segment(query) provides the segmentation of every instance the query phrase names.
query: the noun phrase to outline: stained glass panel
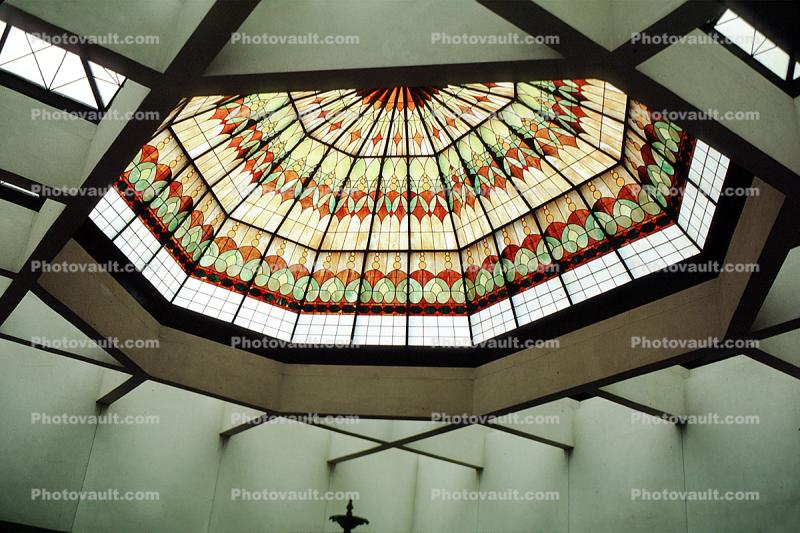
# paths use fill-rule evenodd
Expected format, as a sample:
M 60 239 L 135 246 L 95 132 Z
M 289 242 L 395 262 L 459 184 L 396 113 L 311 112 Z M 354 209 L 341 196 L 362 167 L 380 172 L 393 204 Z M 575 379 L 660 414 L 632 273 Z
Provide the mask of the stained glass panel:
M 286 341 L 438 346 L 479 343 L 701 252 L 729 165 L 726 157 L 599 79 L 485 83 L 440 87 L 405 87 L 204 97 L 187 99 L 139 152 L 91 217 L 166 297 L 180 305 Z

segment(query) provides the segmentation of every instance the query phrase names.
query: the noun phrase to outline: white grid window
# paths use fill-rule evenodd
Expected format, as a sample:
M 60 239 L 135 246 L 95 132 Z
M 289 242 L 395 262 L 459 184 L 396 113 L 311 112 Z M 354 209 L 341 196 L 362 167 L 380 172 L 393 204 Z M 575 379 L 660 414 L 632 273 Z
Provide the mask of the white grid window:
M 101 66 L 93 62 L 89 61 L 89 66 L 97 87 L 103 105 L 107 106 L 111 101 L 119 90 L 125 79 L 125 77 L 107 68 Z
M 616 253 L 612 252 L 566 272 L 562 276 L 563 281 L 573 303 L 579 302 L 600 294 L 630 281 L 631 279 Z
M 136 217 L 119 235 L 114 241 L 117 246 L 130 260 L 133 265 L 140 271 L 145 267 L 147 263 L 162 246 L 146 226 Z
M 286 341 L 290 341 L 298 314 L 261 301 L 250 297 L 246 297 L 236 318 L 234 324 Z
M 472 329 L 474 343 L 477 344 L 502 334 L 516 327 L 513 311 L 509 300 L 503 300 L 489 307 L 471 315 L 469 318 Z
M 187 275 L 167 250 L 162 248 L 150 262 L 142 273 L 166 299 L 171 300 L 180 287 Z
M 729 39 L 731 42 L 781 78 L 786 78 L 790 58 L 789 54 L 766 37 L 734 12 L 729 9 L 725 11 L 713 28 Z
M 696 185 L 710 197 L 713 201 L 718 201 L 720 196 L 729 165 L 729 159 L 710 146 L 698 140 L 696 146 L 691 165 L 688 177 L 690 181 Z
M 625 245 L 619 249 L 619 253 L 635 278 L 638 278 L 677 263 L 700 252 L 677 225 L 673 225 L 663 230 Z
M 172 302 L 177 305 L 228 322 L 232 321 L 242 299 L 243 295 L 194 278 L 189 277 Z
M 526 324 L 532 322 L 569 306 L 569 301 L 561 281 L 557 278 L 539 284 L 520 293 L 512 296 L 512 300 L 517 316 L 520 325 Z
M 433 346 L 437 347 L 458 346 L 470 346 L 471 342 L 469 320 L 467 316 L 409 316 L 408 344 L 418 346 Z
M 334 314 L 300 314 L 292 342 L 310 344 L 348 345 L 350 341 L 354 320 L 354 315 Z
M 97 205 L 90 214 L 90 218 L 106 236 L 112 239 L 116 236 L 135 215 L 119 194 L 114 188 L 106 192 Z
M 406 345 L 406 316 L 383 315 L 358 315 L 356 321 L 353 342 L 360 345 Z
M 96 109 L 98 105 L 89 78 L 93 78 L 100 93 L 102 107 L 106 106 L 118 91 L 126 77 L 95 64 L 87 70 L 81 56 L 39 38 L 12 25 L 0 52 L 0 69 L 13 74 L 41 87 Z M 2 23 L 0 34 L 5 30 L 6 24 Z
M 703 247 L 707 236 L 716 206 L 692 183 L 687 183 L 684 193 L 684 197 L 682 202 L 678 220 L 679 224 L 686 232 L 689 237 L 696 242 L 698 246 Z

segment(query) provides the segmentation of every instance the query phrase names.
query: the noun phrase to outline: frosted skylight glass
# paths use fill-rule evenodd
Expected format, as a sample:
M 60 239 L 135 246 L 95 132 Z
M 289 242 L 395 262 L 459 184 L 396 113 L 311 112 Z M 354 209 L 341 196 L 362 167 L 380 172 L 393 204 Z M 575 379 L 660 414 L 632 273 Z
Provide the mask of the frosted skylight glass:
M 0 69 L 20 77 L 41 87 L 95 109 L 105 109 L 119 90 L 126 77 L 92 62 L 86 62 L 78 55 L 50 43 L 24 31 L 0 21 L 0 32 L 7 32 L 6 40 L 0 52 Z M 96 97 L 92 87 L 92 81 L 96 85 L 100 103 Z

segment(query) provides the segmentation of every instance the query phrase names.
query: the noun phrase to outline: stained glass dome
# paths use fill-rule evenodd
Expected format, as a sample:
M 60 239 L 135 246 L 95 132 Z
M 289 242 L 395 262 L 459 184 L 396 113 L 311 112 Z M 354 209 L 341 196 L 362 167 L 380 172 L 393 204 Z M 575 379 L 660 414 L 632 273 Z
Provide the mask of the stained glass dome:
M 589 79 L 275 93 L 189 98 L 180 105 L 140 151 L 93 212 L 92 219 L 167 300 L 174 304 L 272 337 L 296 343 L 378 344 L 443 346 L 478 344 L 701 252 L 728 164 L 726 158 L 606 82 Z

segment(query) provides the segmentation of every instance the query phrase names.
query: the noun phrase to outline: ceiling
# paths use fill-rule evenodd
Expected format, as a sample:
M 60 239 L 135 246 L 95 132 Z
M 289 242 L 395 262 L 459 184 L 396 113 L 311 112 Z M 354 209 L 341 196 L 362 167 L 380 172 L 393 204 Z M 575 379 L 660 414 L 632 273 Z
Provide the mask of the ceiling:
M 66 284 L 32 267 L 59 256 L 77 258 L 74 240 L 103 194 L 182 97 L 189 95 L 237 94 L 261 91 L 378 87 L 397 84 L 428 85 L 474 83 L 493 79 L 521 80 L 601 77 L 653 109 L 677 111 L 676 123 L 726 156 L 746 174 L 762 179 L 762 198 L 747 198 L 745 213 L 751 227 L 739 227 L 726 260 L 748 257 L 762 266 L 758 273 L 715 277 L 695 290 L 678 287 L 666 309 L 681 309 L 681 305 L 700 305 L 699 293 L 714 302 L 714 327 L 722 334 L 746 335 L 798 233 L 789 216 L 800 182 L 800 109 L 799 100 L 754 71 L 745 61 L 721 45 L 667 44 L 644 46 L 629 42 L 634 32 L 672 30 L 696 36 L 705 22 L 735 2 L 616 2 L 492 2 L 375 2 L 366 10 L 337 10 L 332 2 L 310 2 L 292 10 L 290 2 L 244 1 L 225 5 L 211 1 L 164 2 L 10 1 L 0 7 L 0 16 L 32 17 L 31 25 L 52 31 L 54 25 L 79 35 L 120 34 L 153 34 L 162 42 L 154 47 L 109 43 L 84 47 L 87 54 L 128 78 L 111 107 L 118 113 L 95 124 L 84 120 L 31 120 L 31 111 L 48 105 L 8 87 L 0 87 L 0 118 L 16 132 L 0 146 L 1 179 L 29 188 L 41 184 L 51 186 L 38 210 L 13 205 L 4 196 L 2 271 L 5 289 L 0 299 L 0 319 L 5 321 L 34 290 L 60 294 L 48 304 L 71 302 L 58 310 L 82 328 L 97 332 L 106 328 L 105 317 L 95 316 L 100 301 L 85 302 Z M 539 368 L 521 353 L 484 371 L 486 380 L 476 388 L 463 389 L 454 397 L 482 397 L 471 409 L 498 410 L 569 390 L 578 384 L 635 371 L 680 355 L 680 350 L 625 358 L 616 364 L 594 363 L 578 372 L 578 362 L 601 352 L 600 341 L 587 332 L 575 331 L 580 347 L 563 368 L 555 357 Z M 230 41 L 231 31 L 285 33 L 285 26 L 322 34 L 326 22 L 340 19 L 343 34 L 361 33 L 361 43 L 345 53 L 286 44 L 273 47 L 238 47 Z M 432 31 L 456 35 L 479 27 L 487 34 L 559 35 L 559 42 L 548 45 L 427 46 Z M 196 381 L 196 388 L 227 396 L 232 392 L 212 382 L 193 364 L 185 365 L 198 375 L 179 375 L 170 364 L 141 359 L 134 366 L 174 383 Z M 385 415 L 399 412 L 410 391 L 432 386 L 422 375 L 387 374 L 393 392 L 380 408 Z M 101 300 L 108 297 L 116 280 L 84 275 L 68 278 Z M 306 377 L 283 378 L 286 390 L 298 395 L 316 383 L 313 369 L 295 370 Z M 146 319 L 152 313 L 136 311 L 137 324 L 167 331 L 170 318 Z M 344 368 L 336 378 L 345 390 L 349 381 L 377 375 Z M 128 121 L 118 117 L 136 111 L 156 111 L 159 117 Z M 758 113 L 756 120 L 743 120 L 723 113 L 742 110 Z M 547 381 L 523 393 L 521 376 Z M 590 309 L 585 324 L 614 317 Z M 655 308 L 646 306 L 624 312 L 645 319 Z M 252 404 L 282 408 L 260 395 Z M 489 392 L 518 381 L 504 395 Z M 114 351 L 114 356 L 130 363 L 132 354 Z M 335 410 L 346 412 L 355 404 L 343 401 Z M 234 356 L 245 367 L 253 363 L 243 354 Z M 514 373 L 517 364 L 528 365 L 528 372 Z M 716 110 L 714 117 L 698 116 L 699 111 Z M 460 381 L 461 377 L 443 375 L 436 379 Z M 78 195 L 67 188 L 84 186 Z M 189 340 L 172 336 L 178 345 Z M 390 43 L 376 49 L 375 41 Z

